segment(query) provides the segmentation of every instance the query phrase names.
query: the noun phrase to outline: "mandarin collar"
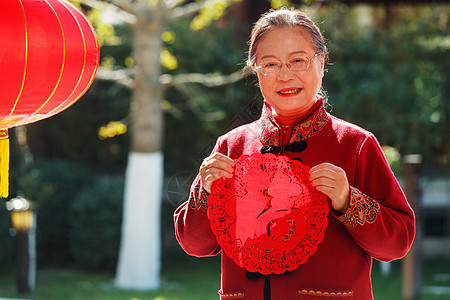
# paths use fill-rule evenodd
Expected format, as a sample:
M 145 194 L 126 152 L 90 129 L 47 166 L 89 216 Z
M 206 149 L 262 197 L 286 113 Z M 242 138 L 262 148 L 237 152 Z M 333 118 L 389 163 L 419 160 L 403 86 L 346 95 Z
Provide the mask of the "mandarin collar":
M 320 98 L 308 112 L 305 116 L 294 123 L 291 130 L 289 140 L 289 144 L 299 141 L 306 140 L 318 133 L 329 121 L 329 116 L 324 107 L 323 98 Z M 280 146 L 280 126 L 273 115 L 271 106 L 265 100 L 264 103 L 260 120 L 259 133 L 262 144 L 267 145 Z

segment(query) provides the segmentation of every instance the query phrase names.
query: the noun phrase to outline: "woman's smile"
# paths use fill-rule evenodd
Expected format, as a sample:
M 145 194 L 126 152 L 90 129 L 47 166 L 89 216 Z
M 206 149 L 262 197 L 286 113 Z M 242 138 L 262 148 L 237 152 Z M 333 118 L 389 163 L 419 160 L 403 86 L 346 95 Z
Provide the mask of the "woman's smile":
M 302 88 L 286 88 L 278 91 L 277 93 L 284 96 L 290 96 L 299 94 L 302 90 Z

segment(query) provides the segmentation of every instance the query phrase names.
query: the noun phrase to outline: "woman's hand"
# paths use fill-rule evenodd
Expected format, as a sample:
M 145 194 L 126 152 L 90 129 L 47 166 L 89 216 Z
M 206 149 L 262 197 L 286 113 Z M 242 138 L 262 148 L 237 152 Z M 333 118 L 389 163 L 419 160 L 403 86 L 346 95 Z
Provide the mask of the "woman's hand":
M 349 202 L 349 196 L 350 190 L 349 185 L 345 171 L 339 167 L 329 163 L 322 163 L 310 169 L 310 176 L 309 178 L 313 186 L 319 191 L 327 195 L 331 199 L 331 203 L 334 210 L 341 213 L 345 212 L 348 206 Z
M 200 167 L 199 171 L 203 188 L 210 194 L 211 191 L 212 182 L 222 177 L 231 178 L 233 174 L 234 161 L 230 158 L 220 153 L 215 153 L 204 159 Z

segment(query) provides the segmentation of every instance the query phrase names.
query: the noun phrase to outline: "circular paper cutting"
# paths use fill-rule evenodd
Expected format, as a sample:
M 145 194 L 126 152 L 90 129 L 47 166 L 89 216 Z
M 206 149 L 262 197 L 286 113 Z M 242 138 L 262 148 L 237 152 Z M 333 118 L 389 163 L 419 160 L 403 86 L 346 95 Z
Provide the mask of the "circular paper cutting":
M 322 240 L 327 223 L 327 215 L 329 210 L 325 195 L 314 188 L 309 181 L 309 168 L 298 161 L 282 156 L 255 153 L 250 156 L 244 155 L 237 160 L 235 165 L 234 176 L 229 179 L 223 177 L 213 182 L 212 191 L 208 199 L 208 217 L 213 231 L 219 244 L 227 256 L 233 259 L 236 264 L 252 272 L 259 272 L 266 275 L 272 273 L 281 274 L 287 271 L 295 270 L 300 264 L 304 264 L 317 249 L 318 245 Z

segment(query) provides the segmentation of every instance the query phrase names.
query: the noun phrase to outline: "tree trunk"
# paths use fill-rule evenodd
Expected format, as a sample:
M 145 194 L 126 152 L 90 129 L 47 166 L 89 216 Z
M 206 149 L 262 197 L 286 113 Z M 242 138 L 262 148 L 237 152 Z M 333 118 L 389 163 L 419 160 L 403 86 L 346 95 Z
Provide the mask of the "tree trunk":
M 132 126 L 131 130 L 132 138 L 126 173 L 121 245 L 116 276 L 116 285 L 122 288 L 144 290 L 157 289 L 160 284 L 161 248 L 160 214 L 163 180 L 163 157 L 162 148 L 163 116 L 160 104 L 162 99 L 163 90 L 158 80 L 161 74 L 160 59 L 162 21 L 161 16 L 161 9 L 157 7 L 149 8 L 147 4 L 147 8 L 143 6 L 134 28 L 134 54 L 136 66 L 135 79 L 135 87 L 132 98 L 131 111 Z M 140 1 L 145 4 L 149 1 Z
M 161 250 L 160 241 L 160 206 L 162 179 L 163 157 L 161 153 L 144 153 L 130 152 L 126 174 L 124 206 L 121 243 L 116 278 L 115 283 L 119 288 L 141 290 L 148 290 L 157 289 L 160 284 Z

